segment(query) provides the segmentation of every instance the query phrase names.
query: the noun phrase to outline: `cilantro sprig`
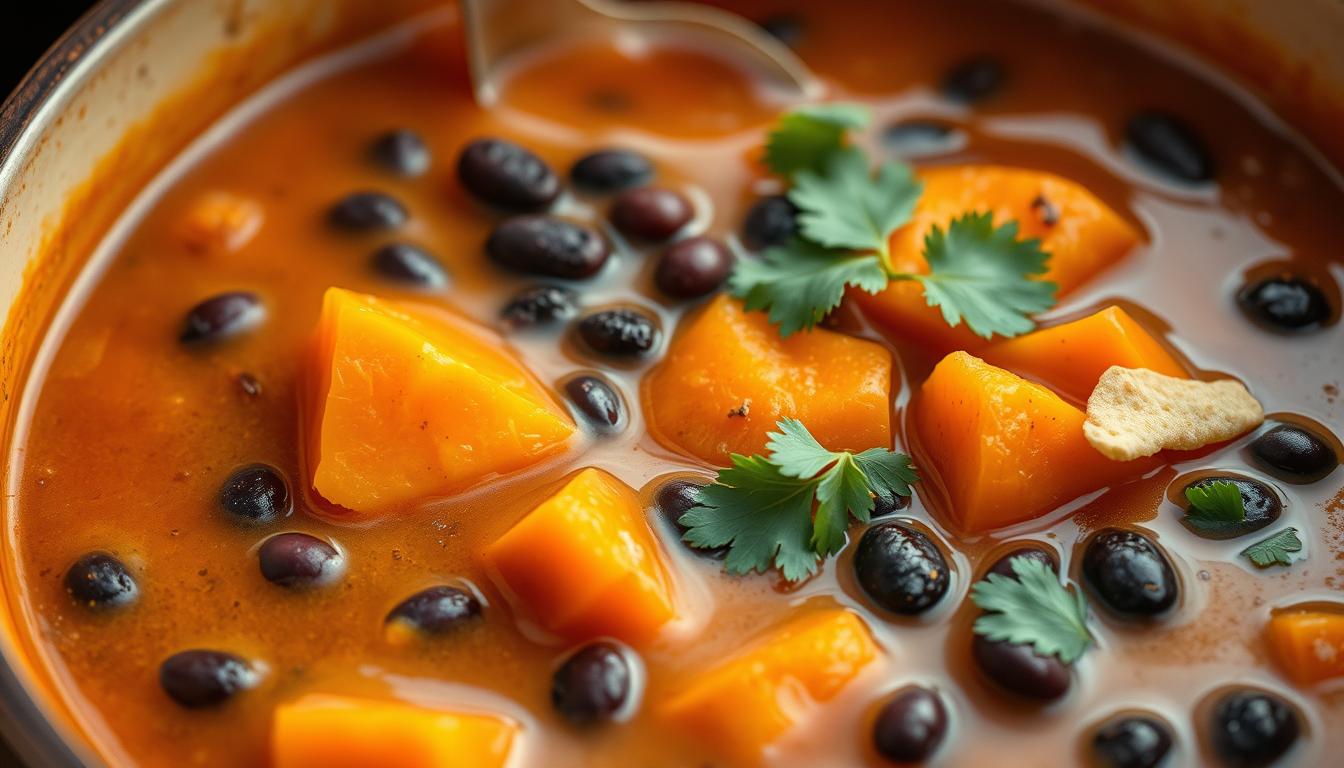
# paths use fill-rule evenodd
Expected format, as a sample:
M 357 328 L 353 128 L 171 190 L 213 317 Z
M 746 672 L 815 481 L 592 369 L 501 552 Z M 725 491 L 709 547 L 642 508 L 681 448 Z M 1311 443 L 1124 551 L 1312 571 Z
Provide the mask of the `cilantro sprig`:
M 1244 503 L 1240 490 L 1235 483 L 1224 480 L 1217 480 L 1203 485 L 1191 485 L 1185 489 L 1185 494 L 1190 506 L 1182 521 L 1193 528 L 1212 533 L 1225 532 L 1243 523 L 1246 519 Z
M 976 620 L 972 630 L 990 640 L 1032 645 L 1036 652 L 1044 656 L 1055 655 L 1064 663 L 1071 663 L 1080 657 L 1093 641 L 1087 626 L 1087 603 L 1079 589 L 1070 590 L 1061 584 L 1054 572 L 1044 562 L 1026 557 L 1017 557 L 1010 562 L 1015 578 L 993 572 L 972 587 L 971 598 L 975 604 L 987 612 Z
M 910 485 L 919 479 L 907 455 L 877 447 L 858 453 L 829 450 L 822 446 L 797 419 L 777 421 L 777 432 L 768 433 L 767 456 L 732 454 L 730 467 L 720 470 L 714 483 L 699 490 L 698 503 L 678 520 L 687 530 L 683 538 L 695 548 L 729 547 L 724 566 L 729 573 L 742 574 L 777 567 L 787 581 L 798 581 L 816 572 L 818 559 L 837 553 L 843 545 L 850 516 L 866 524 L 874 507 L 874 496 L 910 496 Z
M 759 260 L 741 259 L 729 281 L 730 291 L 751 310 L 765 310 L 784 336 L 813 327 L 842 302 L 847 286 L 876 294 L 893 281 L 914 281 L 922 284 L 927 304 L 939 308 L 945 321 L 953 327 L 963 322 L 981 337 L 1020 335 L 1034 327 L 1029 316 L 1053 307 L 1057 286 L 1034 278 L 1045 272 L 1048 256 L 1037 239 L 1020 240 L 1014 220 L 995 228 L 991 214 L 970 212 L 953 219 L 946 227 L 934 226 L 924 239 L 923 254 L 929 269 L 927 274 L 899 270 L 891 263 L 890 235 L 910 221 L 923 189 L 908 165 L 888 160 L 872 172 L 869 158 L 861 149 L 846 144 L 845 131 L 867 126 L 868 112 L 855 105 L 834 104 L 808 107 L 784 116 L 767 140 L 765 162 L 774 172 L 793 181 L 788 197 L 799 210 L 799 234 L 791 243 L 767 249 Z
M 1265 568 L 1276 564 L 1286 566 L 1291 565 L 1295 560 L 1294 554 L 1302 550 L 1303 544 L 1298 535 L 1296 528 L 1289 527 L 1247 547 L 1239 553 L 1247 558 L 1258 567 Z

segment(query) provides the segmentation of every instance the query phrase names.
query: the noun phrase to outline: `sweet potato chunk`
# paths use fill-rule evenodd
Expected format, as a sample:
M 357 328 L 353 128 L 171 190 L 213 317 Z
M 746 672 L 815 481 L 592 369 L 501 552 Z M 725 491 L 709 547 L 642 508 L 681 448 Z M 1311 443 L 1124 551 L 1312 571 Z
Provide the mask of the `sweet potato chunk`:
M 890 406 L 892 358 L 879 344 L 818 328 L 782 339 L 763 312 L 746 312 L 738 301 L 721 295 L 688 323 L 671 344 L 666 358 L 644 381 L 643 398 L 651 432 L 662 444 L 714 464 L 726 464 L 729 453 L 751 454 L 764 451 L 767 434 L 781 417 L 792 417 L 803 421 L 822 444 L 833 450 L 858 450 L 891 446 Z
M 661 627 L 676 616 L 674 586 L 656 539 L 648 525 L 638 498 L 628 486 L 605 472 L 592 468 L 583 470 L 483 552 L 492 576 L 518 612 L 547 631 L 574 641 L 609 635 L 633 644 L 641 644 L 653 638 Z
M 393 765 L 403 768 L 502 768 L 506 763 L 519 729 L 517 722 L 497 716 L 451 712 L 425 708 L 401 702 L 371 700 L 319 694 L 312 694 L 278 707 L 273 716 L 272 743 L 272 768 L 377 768 Z
M 848 610 L 832 609 L 797 618 L 722 665 L 699 675 L 662 707 L 662 715 L 690 738 L 694 738 L 735 765 L 760 764 L 766 747 L 833 697 L 882 653 L 862 620 Z
M 1288 611 L 1274 615 L 1267 626 L 1267 638 L 1273 655 L 1288 677 L 1300 685 L 1308 685 L 1344 675 L 1344 613 L 1333 613 L 1322 611 Z
M 983 349 L 983 358 L 990 363 L 1043 383 L 1059 393 L 1080 403 L 1085 403 L 1102 374 L 1111 366 L 1149 369 L 1169 376 L 1186 377 L 1187 371 L 1162 344 L 1155 339 L 1121 307 L 1112 306 L 1082 319 L 994 343 Z
M 923 274 L 929 270 L 922 254 L 924 238 L 934 224 L 945 228 L 952 219 L 972 211 L 991 211 L 996 226 L 1015 219 L 1019 225 L 1019 236 L 1041 238 L 1043 249 L 1050 254 L 1047 272 L 1040 278 L 1057 283 L 1061 297 L 1128 253 L 1140 240 L 1138 232 L 1079 184 L 1044 172 L 985 165 L 940 167 L 920 172 L 925 188 L 911 222 L 894 233 L 890 242 L 895 269 Z M 852 289 L 850 295 L 873 322 L 894 334 L 940 352 L 981 349 L 987 343 L 962 324 L 953 329 L 946 325 L 937 309 L 928 306 L 921 287 L 912 281 L 894 282 L 876 296 Z
M 306 460 L 313 488 L 327 501 L 363 516 L 385 515 L 426 498 L 455 492 L 489 477 L 524 468 L 561 449 L 576 427 L 522 364 L 501 349 L 501 342 L 455 317 L 422 312 L 372 297 L 334 288 L 327 291 L 319 324 L 305 402 Z
M 978 533 L 1036 518 L 1074 498 L 1136 476 L 1153 467 L 1152 459 L 1117 463 L 1106 458 L 1089 445 L 1083 434 L 1084 413 L 1047 389 L 963 352 L 954 352 L 943 359 L 927 379 L 910 408 L 916 436 L 916 462 L 922 469 L 926 487 L 941 488 L 948 515 L 964 533 Z

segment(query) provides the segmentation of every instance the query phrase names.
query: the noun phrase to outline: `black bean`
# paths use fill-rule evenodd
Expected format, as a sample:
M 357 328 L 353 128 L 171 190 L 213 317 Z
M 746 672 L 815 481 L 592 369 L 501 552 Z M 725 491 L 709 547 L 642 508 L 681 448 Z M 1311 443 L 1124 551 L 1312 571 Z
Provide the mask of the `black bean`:
M 1289 750 L 1297 740 L 1301 729 L 1299 718 L 1294 708 L 1279 696 L 1264 691 L 1241 690 L 1224 694 L 1214 705 L 1210 726 L 1211 738 L 1215 750 L 1226 765 L 1248 768 L 1256 768 L 1272 764 Z
M 1149 617 L 1163 613 L 1174 605 L 1178 597 L 1179 587 L 1176 576 L 1165 554 L 1147 537 L 1137 532 L 1114 529 L 1106 529 L 1094 535 L 1085 546 L 1082 570 L 1085 583 L 1102 604 L 1120 616 Z
M 725 245 L 710 237 L 698 236 L 677 241 L 665 251 L 658 263 L 654 277 L 655 284 L 663 293 L 676 298 L 696 298 L 713 292 L 726 280 L 733 267 L 733 257 Z
M 256 328 L 264 320 L 266 313 L 260 298 L 254 293 L 243 291 L 233 291 L 216 295 L 197 304 L 187 314 L 178 340 L 185 345 L 199 345 L 219 342 Z
M 510 299 L 501 312 L 502 319 L 512 327 L 519 328 L 541 326 L 572 317 L 577 311 L 577 295 L 571 290 L 555 286 L 540 286 L 523 290 Z
M 376 250 L 371 258 L 371 266 L 376 273 L 395 281 L 425 288 L 442 288 L 448 284 L 448 273 L 435 257 L 419 246 L 402 242 L 397 242 L 385 245 Z
M 900 763 L 914 763 L 926 761 L 935 753 L 946 735 L 948 720 L 945 705 L 936 693 L 923 687 L 911 686 L 899 691 L 878 711 L 873 728 L 873 742 L 878 753 L 886 759 Z
M 1326 325 L 1331 320 L 1332 310 L 1329 301 L 1321 289 L 1309 280 L 1287 274 L 1270 277 L 1247 285 L 1238 293 L 1237 302 L 1243 313 L 1253 322 L 1265 329 L 1276 333 L 1293 334 L 1314 331 Z
M 484 203 L 506 210 L 523 212 L 544 210 L 549 207 L 560 194 L 560 181 L 547 163 L 530 151 L 510 141 L 494 138 L 473 140 L 462 151 L 459 157 L 457 169 L 459 180 L 468 191 Z
M 409 627 L 416 631 L 432 635 L 441 635 L 457 630 L 482 615 L 482 606 L 480 600 L 468 590 L 456 587 L 440 585 L 428 588 L 410 596 L 393 608 L 386 618 L 386 623 Z
M 631 697 L 632 673 L 629 662 L 620 648 L 611 642 L 599 641 L 583 647 L 563 663 L 554 673 L 551 692 L 551 700 L 556 710 L 571 724 L 583 726 L 613 719 Z
M 92 552 L 82 556 L 71 565 L 65 576 L 64 582 L 66 590 L 77 601 L 93 609 L 109 609 L 120 608 L 134 603 L 138 597 L 138 584 L 124 564 L 112 555 L 104 552 Z
M 333 227 L 347 232 L 366 232 L 385 231 L 398 228 L 405 224 L 409 217 L 409 213 L 402 203 L 395 198 L 385 193 L 367 191 L 350 194 L 334 204 L 328 213 L 328 220 Z
M 1131 715 L 1117 718 L 1103 724 L 1092 737 L 1091 744 L 1092 752 L 1100 768 L 1156 768 L 1161 765 L 1171 749 L 1173 737 L 1170 727 L 1155 717 L 1143 715 Z
M 947 592 L 950 582 L 950 569 L 939 547 L 925 534 L 907 525 L 894 521 L 873 525 L 862 535 L 854 559 L 854 568 L 859 584 L 871 600 L 881 608 L 900 614 L 913 615 L 924 612 L 939 602 Z
M 265 465 L 258 464 L 243 467 L 236 470 L 226 479 L 219 492 L 218 501 L 220 507 L 238 521 L 255 524 L 263 524 L 289 515 L 292 510 L 288 485 L 278 470 Z
M 805 32 L 804 22 L 797 16 L 790 14 L 777 14 L 760 21 L 759 26 L 766 32 L 790 48 L 796 47 L 801 41 Z
M 896 494 L 887 495 L 874 493 L 874 507 L 871 513 L 872 519 L 888 516 L 907 509 L 910 505 L 910 497 Z
M 763 197 L 750 208 L 743 222 L 742 233 L 743 244 L 752 251 L 760 251 L 772 246 L 781 246 L 792 240 L 797 231 L 797 207 L 784 195 Z
M 950 101 L 965 105 L 969 105 L 984 101 L 994 95 L 1000 90 L 1006 79 L 1005 69 L 1002 63 L 994 58 L 981 56 L 962 62 L 947 73 L 942 80 L 940 90 L 944 97 Z
M 580 279 L 592 276 L 600 270 L 610 256 L 610 248 L 606 240 L 599 232 L 587 226 L 566 220 L 547 216 L 519 216 L 503 221 L 489 236 L 485 248 L 487 255 L 497 264 L 508 269 L 529 274 L 569 279 Z
M 992 574 L 997 574 L 1013 579 L 1017 578 L 1012 564 L 1015 559 L 1023 558 L 1041 563 L 1057 574 L 1059 570 L 1059 563 L 1056 554 L 1042 545 L 1028 545 L 1014 549 L 997 560 L 987 570 L 985 576 Z
M 431 154 L 422 137 L 415 132 L 407 129 L 396 129 L 379 136 L 371 145 L 369 151 L 371 160 L 380 167 L 394 174 L 404 177 L 417 177 L 426 172 L 431 164 Z
M 265 540 L 257 551 L 261 573 L 269 582 L 288 588 L 298 589 L 324 586 L 338 579 L 344 570 L 344 557 L 336 548 L 326 541 L 308 534 L 299 532 L 289 532 L 275 535 Z
M 1186 488 L 1206 488 L 1216 482 L 1224 482 L 1234 484 L 1239 490 L 1246 519 L 1239 523 L 1226 523 L 1212 524 L 1205 522 L 1199 517 L 1186 516 L 1182 521 L 1185 526 L 1201 537 L 1216 540 L 1229 539 L 1259 530 L 1277 521 L 1282 514 L 1282 503 L 1276 493 L 1268 485 L 1252 478 L 1228 475 L 1207 476 L 1187 485 Z
M 1250 445 L 1250 453 L 1265 469 L 1281 479 L 1291 482 L 1312 482 L 1320 479 L 1331 473 L 1340 463 L 1339 456 L 1326 440 L 1307 429 L 1294 424 L 1279 424 L 1256 438 Z
M 892 124 L 883 131 L 881 137 L 883 145 L 892 153 L 903 158 L 920 158 L 953 152 L 961 148 L 966 142 L 965 134 L 950 124 L 933 120 L 913 119 Z
M 1125 133 L 1126 145 L 1149 168 L 1177 182 L 1198 183 L 1211 181 L 1215 174 L 1214 164 L 1202 140 L 1182 119 L 1163 112 L 1147 111 L 1134 116 L 1126 125 Z
M 600 354 L 613 357 L 637 357 L 650 353 L 657 345 L 661 336 L 657 323 L 643 311 L 626 308 L 620 308 L 596 312 L 583 318 L 578 325 L 579 335 L 592 350 Z
M 564 385 L 565 393 L 578 411 L 599 431 L 608 432 L 616 432 L 624 418 L 624 408 L 622 399 L 613 386 L 600 377 L 593 375 L 581 375 L 571 379 Z
M 576 188 L 591 194 L 609 194 L 648 183 L 652 179 L 654 172 L 653 166 L 646 157 L 634 151 L 619 149 L 607 149 L 589 153 L 578 160 L 571 169 L 570 176 Z
M 612 206 L 609 218 L 618 230 L 630 237 L 651 241 L 661 241 L 669 238 L 683 228 L 694 217 L 694 210 L 689 200 L 679 192 L 667 188 L 644 187 L 624 191 L 617 196 Z
M 1071 686 L 1071 676 L 1069 668 L 1054 655 L 1042 656 L 1030 644 L 1014 644 L 1007 641 L 992 641 L 977 633 L 972 642 L 972 655 L 978 667 L 985 676 L 1005 691 L 1027 699 L 1042 701 L 1053 701 L 1065 695 Z
M 657 491 L 654 499 L 658 514 L 672 526 L 682 537 L 689 529 L 680 523 L 680 518 L 697 505 L 698 493 L 707 483 L 681 478 L 667 481 Z M 694 547 L 682 538 L 682 543 L 697 554 L 714 559 L 721 559 L 727 555 L 729 547 L 703 548 Z
M 164 691 L 181 706 L 192 709 L 212 707 L 223 703 L 238 693 L 256 686 L 262 676 L 242 657 L 227 652 L 197 649 L 178 652 L 161 663 L 159 674 L 160 684 Z

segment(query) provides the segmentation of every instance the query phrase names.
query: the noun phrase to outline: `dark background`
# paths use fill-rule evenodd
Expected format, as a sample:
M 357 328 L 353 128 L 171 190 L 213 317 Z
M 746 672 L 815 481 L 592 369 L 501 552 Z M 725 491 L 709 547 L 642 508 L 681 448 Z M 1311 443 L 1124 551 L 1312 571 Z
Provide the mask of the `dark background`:
M 0 25 L 0 100 L 8 95 L 37 60 L 73 22 L 95 3 L 91 0 L 24 0 L 21 4 L 7 9 L 5 22 Z

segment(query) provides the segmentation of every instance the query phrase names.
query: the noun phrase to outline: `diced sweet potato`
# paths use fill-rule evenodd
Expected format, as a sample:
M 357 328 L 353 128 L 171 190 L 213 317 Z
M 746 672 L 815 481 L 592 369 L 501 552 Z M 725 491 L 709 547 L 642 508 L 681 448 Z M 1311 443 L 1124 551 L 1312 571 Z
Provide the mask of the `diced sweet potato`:
M 664 445 L 714 464 L 726 465 L 730 453 L 750 454 L 764 451 L 767 432 L 775 429 L 777 420 L 788 416 L 802 420 L 823 445 L 834 450 L 856 450 L 891 446 L 890 406 L 892 358 L 879 344 L 819 328 L 782 339 L 764 312 L 746 312 L 738 301 L 721 295 L 690 320 L 673 341 L 664 361 L 644 380 L 643 399 L 651 433 Z
M 926 380 L 911 407 L 917 465 L 921 467 L 926 486 L 941 490 L 948 515 L 964 533 L 979 533 L 1036 518 L 1074 498 L 1135 477 L 1156 465 L 1150 460 L 1119 462 L 1108 460 L 1088 443 L 1083 434 L 1084 413 L 1047 389 L 963 352 L 954 352 L 943 359 Z
M 271 768 L 380 768 L 394 765 L 398 768 L 501 768 L 506 764 L 520 727 L 514 720 L 490 715 L 442 711 L 404 703 L 319 694 L 311 694 L 276 708 L 273 716 Z
M 982 355 L 987 362 L 1044 383 L 1058 393 L 1084 404 L 1103 373 L 1111 366 L 1147 369 L 1170 376 L 1187 377 L 1187 371 L 1166 348 L 1120 307 L 1112 306 L 1082 319 L 994 343 L 985 348 Z
M 1288 677 L 1298 684 L 1307 685 L 1338 677 L 1344 676 L 1344 614 L 1321 611 L 1284 611 L 1273 616 L 1267 626 L 1267 637 L 1273 655 Z
M 1140 240 L 1139 233 L 1081 185 L 1044 172 L 985 165 L 969 165 L 929 169 L 919 173 L 925 187 L 912 221 L 894 233 L 890 242 L 895 269 L 923 274 L 929 270 L 922 255 L 924 238 L 934 224 L 946 228 L 951 220 L 967 212 L 991 211 L 996 226 L 1015 219 L 1019 225 L 1019 236 L 1040 238 L 1044 250 L 1049 253 L 1048 270 L 1040 279 L 1056 282 L 1063 296 L 1127 254 Z M 927 306 L 921 285 L 908 281 L 894 282 L 876 296 L 854 289 L 849 294 L 874 323 L 896 335 L 939 352 L 980 349 L 988 343 L 971 332 L 964 323 L 953 329 L 946 324 L 937 309 Z
M 252 199 L 221 191 L 214 191 L 202 195 L 193 202 L 181 224 L 180 232 L 184 241 L 190 249 L 203 253 L 217 252 L 222 253 L 237 251 L 248 243 L 260 229 L 264 217 L 261 205 Z
M 521 363 L 502 350 L 502 341 L 448 314 L 430 314 L 369 296 L 334 288 L 327 291 L 319 324 L 304 409 L 307 464 L 313 487 L 325 500 L 364 516 L 382 515 L 404 508 L 426 498 L 453 493 L 492 476 L 518 470 L 562 449 L 576 426 Z
M 762 762 L 764 749 L 834 696 L 882 653 L 862 620 L 848 610 L 823 610 L 794 620 L 722 665 L 694 677 L 689 684 L 661 707 L 662 715 L 678 729 L 735 765 L 753 765 Z
M 662 553 L 633 490 L 604 471 L 589 468 L 578 473 L 567 484 L 484 550 L 483 556 L 494 580 L 521 614 L 547 631 L 574 641 L 610 635 L 637 646 L 653 638 L 677 613 L 674 587 Z

